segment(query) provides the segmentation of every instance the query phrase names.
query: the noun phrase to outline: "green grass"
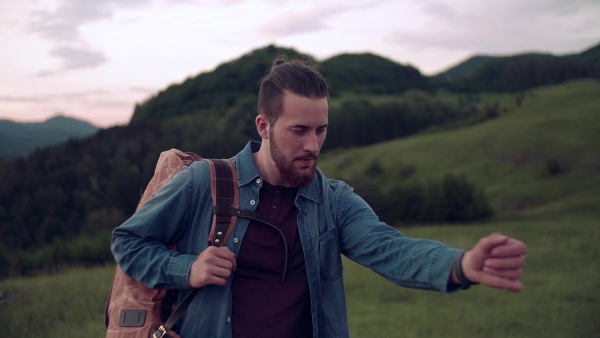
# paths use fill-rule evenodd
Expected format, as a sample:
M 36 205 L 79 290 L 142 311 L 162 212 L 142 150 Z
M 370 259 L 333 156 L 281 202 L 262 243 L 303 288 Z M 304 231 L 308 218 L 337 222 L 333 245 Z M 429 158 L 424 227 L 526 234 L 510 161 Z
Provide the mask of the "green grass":
M 401 229 L 406 236 L 436 239 L 457 247 L 469 248 L 481 237 L 495 231 L 519 238 L 528 244 L 529 251 L 523 280 L 525 287 L 524 291 L 516 294 L 480 286 L 450 295 L 440 293 L 400 288 L 357 264 L 345 260 L 345 278 L 352 337 L 595 337 L 600 328 L 597 317 L 600 306 L 600 265 L 596 263 L 600 254 L 599 219 L 565 215 L 558 219 L 517 220 L 493 222 L 477 225 L 424 227 Z M 111 286 L 114 268 L 110 266 L 93 269 L 74 269 L 62 274 L 26 279 L 13 279 L 0 282 L 0 288 L 6 295 L 0 308 L 0 323 L 6 336 L 31 337 L 101 337 L 105 335 L 103 314 L 105 301 Z
M 89 269 L 79 268 L 55 275 L 42 276 L 31 278 L 21 278 L 4 280 L 0 282 L 0 290 L 3 294 L 0 301 L 0 326 L 4 335 L 15 337 L 99 337 L 105 336 L 104 325 L 104 308 L 111 285 L 114 273 L 114 265 L 105 267 Z
M 600 330 L 600 324 L 597 319 L 600 302 L 600 267 L 595 260 L 600 254 L 598 219 L 567 218 L 559 220 L 549 220 L 496 222 L 475 226 L 413 228 L 402 231 L 408 236 L 436 239 L 458 247 L 471 247 L 481 237 L 495 231 L 501 232 L 523 240 L 528 244 L 529 251 L 523 281 L 525 288 L 521 293 L 512 293 L 479 286 L 451 295 L 399 288 L 355 263 L 347 262 L 345 272 L 351 331 L 355 337 L 580 337 L 595 337 Z

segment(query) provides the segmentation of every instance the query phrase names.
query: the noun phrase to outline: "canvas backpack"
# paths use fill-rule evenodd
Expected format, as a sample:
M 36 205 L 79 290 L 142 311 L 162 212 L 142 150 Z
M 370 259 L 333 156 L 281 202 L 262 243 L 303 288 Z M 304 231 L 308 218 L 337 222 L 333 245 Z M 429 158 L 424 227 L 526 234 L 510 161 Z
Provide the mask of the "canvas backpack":
M 172 329 L 192 301 L 199 289 L 193 289 L 178 306 L 174 306 L 177 296 L 176 291 L 161 289 L 152 289 L 126 275 L 121 268 L 117 265 L 112 288 L 105 309 L 105 324 L 107 328 L 107 338 L 135 338 L 164 337 L 181 338 Z M 204 159 L 194 153 L 184 152 L 174 149 L 161 153 L 154 174 L 142 196 L 137 208 L 138 210 L 151 198 L 171 179 L 185 167 L 195 161 L 204 160 L 209 164 L 211 176 L 211 192 L 213 203 L 213 220 L 209 238 L 210 245 L 217 246 L 224 246 L 234 228 L 238 217 L 251 218 L 275 228 L 283 239 L 285 251 L 285 257 L 284 276 L 287 265 L 287 245 L 280 230 L 271 223 L 264 220 L 255 214 L 239 209 L 239 199 L 236 168 L 230 160 L 214 160 Z

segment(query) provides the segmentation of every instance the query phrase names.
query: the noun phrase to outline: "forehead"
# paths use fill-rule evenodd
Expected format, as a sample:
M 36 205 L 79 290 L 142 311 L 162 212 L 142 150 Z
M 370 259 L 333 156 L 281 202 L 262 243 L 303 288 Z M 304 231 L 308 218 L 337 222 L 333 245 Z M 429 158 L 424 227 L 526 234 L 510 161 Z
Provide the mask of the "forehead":
M 319 126 L 326 125 L 328 120 L 328 102 L 327 98 L 309 98 L 285 91 L 283 97 L 283 110 L 278 119 L 278 124 L 280 121 L 289 124 L 297 124 L 309 126 Z

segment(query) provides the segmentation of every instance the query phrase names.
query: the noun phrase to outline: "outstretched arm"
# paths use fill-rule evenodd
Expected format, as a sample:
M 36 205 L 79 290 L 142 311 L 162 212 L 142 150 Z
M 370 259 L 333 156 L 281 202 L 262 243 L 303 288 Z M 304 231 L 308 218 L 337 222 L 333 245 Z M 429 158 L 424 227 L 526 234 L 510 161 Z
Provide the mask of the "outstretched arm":
M 476 244 L 474 248 L 465 253 L 461 262 L 464 275 L 472 282 L 495 288 L 518 292 L 522 290 L 523 286 L 520 280 L 524 266 L 527 247 L 523 242 L 498 233 L 493 233 L 488 236 L 483 238 Z M 453 272 L 451 280 L 455 283 L 460 283 L 458 276 Z

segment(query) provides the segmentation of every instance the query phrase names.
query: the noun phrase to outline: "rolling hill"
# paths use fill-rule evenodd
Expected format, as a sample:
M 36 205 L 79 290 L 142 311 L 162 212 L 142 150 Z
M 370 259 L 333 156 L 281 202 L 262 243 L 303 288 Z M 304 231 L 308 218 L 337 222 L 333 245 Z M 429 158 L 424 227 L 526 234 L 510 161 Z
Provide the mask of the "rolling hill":
M 578 54 L 559 56 L 540 53 L 527 53 L 509 56 L 487 56 L 481 55 L 472 57 L 461 63 L 433 77 L 432 81 L 438 86 L 454 90 L 465 91 L 487 91 L 516 92 L 536 87 L 554 84 L 580 78 L 600 78 L 600 45 L 596 45 Z
M 600 218 L 600 210 L 596 207 L 600 202 L 600 119 L 600 80 L 576 80 L 562 84 L 538 88 L 530 92 L 524 104 L 510 113 L 474 126 L 438 132 L 424 133 L 371 146 L 333 152 L 325 155 L 319 166 L 329 177 L 339 177 L 348 181 L 367 180 L 365 173 L 374 162 L 379 163 L 382 171 L 378 178 L 371 180 L 367 184 L 377 185 L 378 189 L 389 191 L 395 186 L 412 181 L 438 178 L 448 173 L 464 176 L 485 190 L 494 210 L 501 216 L 525 213 L 551 212 L 560 213 L 591 213 Z M 402 175 L 405 168 L 411 168 L 410 175 Z
M 8 120 L 0 120 L 0 159 L 8 159 L 26 155 L 38 149 L 64 142 L 69 139 L 90 136 L 97 132 L 98 128 L 86 122 L 58 115 L 40 123 L 20 123 Z

